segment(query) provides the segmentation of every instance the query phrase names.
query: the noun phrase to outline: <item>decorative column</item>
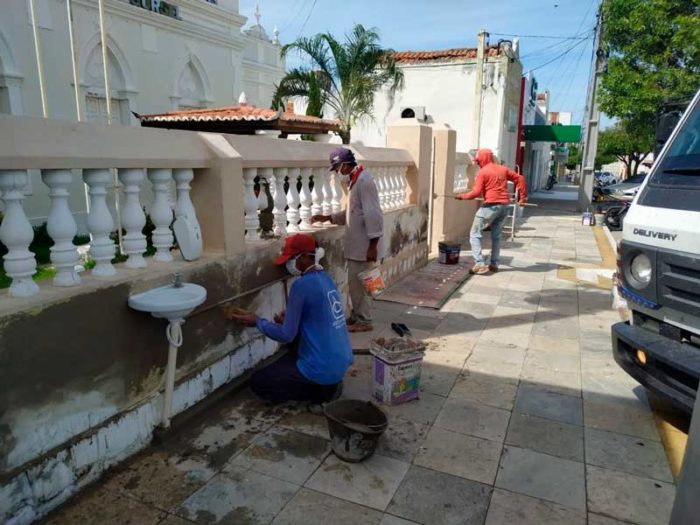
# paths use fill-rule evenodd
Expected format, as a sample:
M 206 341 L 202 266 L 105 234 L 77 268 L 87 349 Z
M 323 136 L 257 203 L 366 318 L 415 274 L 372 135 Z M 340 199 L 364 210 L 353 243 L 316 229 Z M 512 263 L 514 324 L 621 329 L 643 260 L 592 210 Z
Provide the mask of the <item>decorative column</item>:
M 263 220 L 262 213 L 267 211 L 270 206 L 270 200 L 268 196 L 268 190 L 271 196 L 272 190 L 270 186 L 270 179 L 273 177 L 271 168 L 258 168 L 259 191 L 257 200 L 258 204 L 258 209 L 259 225 L 262 233 L 267 232 L 268 231 L 268 227 L 273 228 L 274 224 L 270 224 L 268 220 Z
M 33 239 L 33 230 L 30 223 L 25 214 L 22 204 L 25 198 L 23 190 L 26 186 L 28 181 L 26 170 L 0 170 L 0 190 L 4 206 L 4 216 L 0 229 L 0 239 L 7 248 L 9 252 L 3 257 L 5 273 L 13 279 L 8 294 L 13 297 L 28 297 L 39 293 L 39 286 L 31 279 L 36 272 L 36 260 L 34 254 L 29 251 L 29 246 Z
M 383 165 L 376 168 L 377 177 L 376 175 L 376 182 L 380 203 L 382 210 L 387 210 L 387 186 L 386 169 Z
M 310 177 L 312 173 L 312 168 L 301 168 L 301 190 L 300 201 L 301 205 L 300 210 L 300 217 L 301 221 L 300 226 L 300 230 L 312 230 L 310 220 L 312 213 L 311 205 L 312 201 L 311 194 L 309 189 L 310 183 Z
M 287 168 L 274 168 L 271 180 L 271 187 L 273 190 L 273 202 L 274 234 L 280 236 L 285 236 L 287 233 L 287 217 L 285 209 L 287 203 L 287 199 L 284 190 L 284 184 L 287 173 Z
M 390 210 L 394 208 L 394 193 L 395 189 L 394 184 L 392 169 L 392 167 L 385 167 L 385 171 L 386 175 L 385 178 L 386 188 L 385 193 L 386 209 Z
M 144 168 L 124 168 L 118 170 L 118 176 L 121 183 L 124 187 L 125 203 L 122 212 L 122 226 L 126 231 L 123 240 L 124 252 L 129 256 L 125 264 L 129 268 L 145 268 L 147 265 L 143 255 L 147 247 L 146 238 L 142 231 L 146 223 L 146 218 L 139 199 L 140 186 L 144 178 Z
M 77 224 L 68 206 L 69 193 L 68 188 L 72 180 L 72 171 L 67 169 L 42 170 L 42 180 L 49 188 L 49 195 L 52 202 L 47 220 L 47 232 L 55 243 L 50 249 L 51 261 L 57 270 L 53 281 L 54 285 L 64 287 L 80 284 L 81 280 L 74 267 L 79 263 L 79 256 L 76 246 L 72 243 L 77 231 Z
M 331 192 L 331 211 L 333 214 L 338 213 L 342 211 L 342 205 L 341 200 L 342 190 L 340 182 L 340 176 L 336 173 L 332 173 Z
M 257 172 L 257 168 L 243 168 L 245 199 L 244 198 L 245 214 L 245 238 L 252 241 L 261 239 L 258 232 L 259 227 L 258 206 L 258 201 L 255 195 L 254 188 L 254 182 Z M 264 190 L 261 185 L 261 192 Z
M 400 169 L 398 166 L 393 166 L 389 169 L 391 169 L 394 187 L 393 198 L 393 208 L 395 209 L 401 206 L 400 197 L 401 192 Z
M 115 255 L 116 245 L 109 236 L 114 228 L 114 222 L 106 201 L 107 189 L 113 182 L 112 174 L 109 169 L 84 169 L 83 174 L 83 180 L 89 186 L 90 206 L 87 222 L 91 237 L 90 250 L 90 257 L 97 262 L 91 273 L 99 277 L 106 277 L 115 275 L 116 271 L 111 262 Z
M 190 193 L 191 187 L 190 183 L 194 177 L 193 169 L 189 168 L 182 168 L 172 170 L 173 177 L 176 182 L 176 187 L 177 197 L 175 207 L 175 217 L 185 217 L 196 222 L 196 212 L 190 197 Z
M 323 179 L 325 168 L 313 168 L 313 174 L 314 186 L 311 194 L 313 205 L 312 203 L 311 211 L 312 215 L 318 215 L 323 213 Z
M 331 215 L 332 211 L 332 207 L 331 203 L 332 197 L 331 191 L 330 176 L 330 172 L 324 168 L 322 174 L 322 191 L 323 195 L 322 204 L 322 211 L 323 215 Z
M 147 169 L 147 176 L 153 186 L 154 200 L 150 214 L 151 219 L 155 227 L 155 229 L 152 235 L 153 243 L 157 251 L 153 259 L 158 262 L 169 262 L 173 261 L 173 257 L 170 251 L 174 241 L 173 233 L 170 229 L 173 219 L 173 211 L 170 207 L 168 199 L 168 194 L 170 183 L 172 179 L 171 169 L 159 168 L 157 169 Z
M 407 171 L 407 168 L 402 166 L 402 167 L 398 168 L 400 176 L 401 193 L 400 206 L 402 207 L 406 206 L 407 202 L 407 198 L 408 180 L 406 175 Z
M 300 217 L 299 209 L 300 201 L 299 193 L 297 185 L 300 173 L 300 168 L 288 168 L 288 180 L 289 188 L 287 194 L 287 210 L 286 215 L 288 223 L 287 231 L 295 233 L 300 231 L 299 225 Z

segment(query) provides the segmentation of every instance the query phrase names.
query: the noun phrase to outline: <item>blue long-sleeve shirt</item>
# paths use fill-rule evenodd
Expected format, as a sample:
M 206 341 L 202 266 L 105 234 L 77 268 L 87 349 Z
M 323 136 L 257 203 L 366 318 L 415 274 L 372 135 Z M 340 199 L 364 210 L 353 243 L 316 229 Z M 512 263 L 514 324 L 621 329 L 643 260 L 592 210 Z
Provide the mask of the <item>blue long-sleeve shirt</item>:
M 340 382 L 353 360 L 352 350 L 345 320 L 345 315 L 341 297 L 332 279 L 323 271 L 309 271 L 295 281 L 290 290 L 284 324 L 277 324 L 261 318 L 257 322 L 257 327 L 264 335 L 284 344 L 290 343 L 299 335 L 297 367 L 304 377 L 317 384 L 328 385 Z

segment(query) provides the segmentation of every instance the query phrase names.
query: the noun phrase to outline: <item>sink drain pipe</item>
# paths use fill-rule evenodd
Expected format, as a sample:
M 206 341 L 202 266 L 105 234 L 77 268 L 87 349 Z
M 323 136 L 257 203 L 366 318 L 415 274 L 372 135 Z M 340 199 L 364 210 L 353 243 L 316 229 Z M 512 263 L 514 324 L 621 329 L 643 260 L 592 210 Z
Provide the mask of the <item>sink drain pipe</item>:
M 181 325 L 186 321 L 182 318 L 170 321 L 166 329 L 166 337 L 169 343 L 169 347 L 165 381 L 165 390 L 161 424 L 164 429 L 170 428 L 170 422 L 172 414 L 172 404 L 174 388 L 177 357 L 178 348 L 182 345 L 183 339 L 182 329 Z

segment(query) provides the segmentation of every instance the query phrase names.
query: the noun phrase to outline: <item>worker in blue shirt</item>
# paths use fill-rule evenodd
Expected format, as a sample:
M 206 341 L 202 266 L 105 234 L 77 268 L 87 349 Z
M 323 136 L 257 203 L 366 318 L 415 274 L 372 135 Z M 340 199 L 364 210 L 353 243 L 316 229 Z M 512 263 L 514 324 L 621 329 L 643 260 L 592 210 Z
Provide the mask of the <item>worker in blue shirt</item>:
M 254 374 L 249 384 L 256 395 L 273 403 L 288 401 L 308 401 L 314 403 L 326 402 L 339 396 L 342 390 L 342 381 L 347 368 L 352 364 L 353 358 L 341 296 L 331 278 L 318 263 L 322 255 L 322 248 L 318 248 L 314 237 L 304 234 L 297 234 L 287 238 L 282 253 L 274 262 L 278 265 L 284 264 L 290 274 L 300 277 L 292 284 L 289 294 L 286 312 L 275 316 L 275 323 L 251 314 L 239 315 L 231 314 L 230 318 L 247 326 L 254 326 L 265 335 L 283 344 L 290 344 L 298 338 L 297 348 Z

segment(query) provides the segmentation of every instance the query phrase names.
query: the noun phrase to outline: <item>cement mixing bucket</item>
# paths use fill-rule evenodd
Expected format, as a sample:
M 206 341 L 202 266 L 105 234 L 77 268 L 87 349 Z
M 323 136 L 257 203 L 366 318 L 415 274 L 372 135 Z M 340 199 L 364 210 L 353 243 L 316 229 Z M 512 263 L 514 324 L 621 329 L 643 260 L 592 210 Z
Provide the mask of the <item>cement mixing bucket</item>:
M 371 456 L 375 451 L 379 438 L 388 426 L 388 420 L 384 412 L 370 402 L 350 399 L 341 399 L 326 405 L 324 411 L 328 424 L 332 449 L 336 456 L 343 460 L 350 462 L 359 462 Z

